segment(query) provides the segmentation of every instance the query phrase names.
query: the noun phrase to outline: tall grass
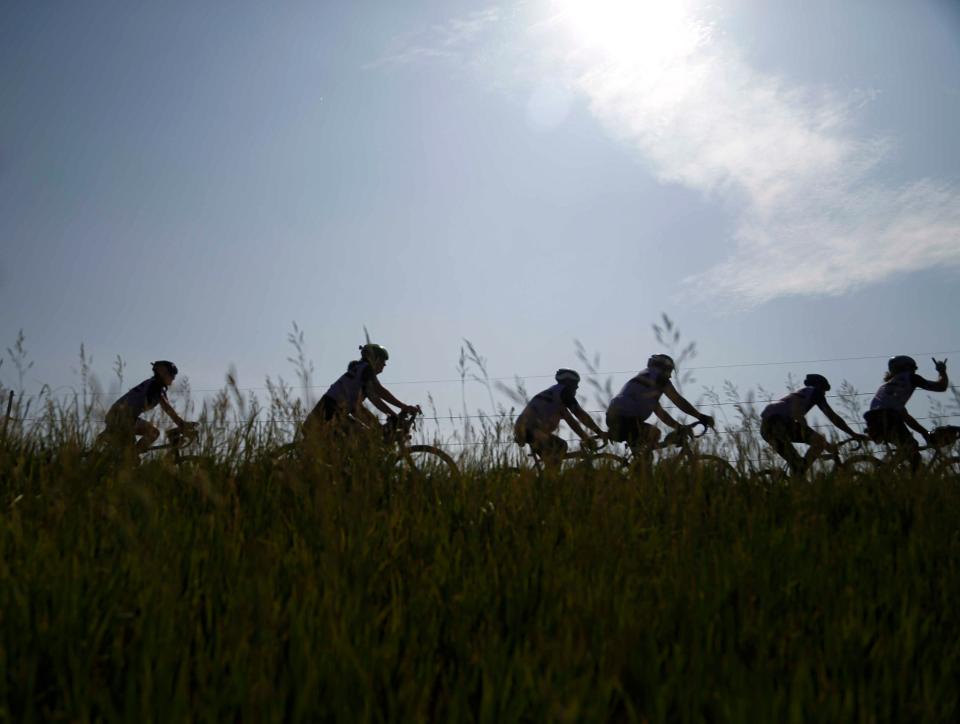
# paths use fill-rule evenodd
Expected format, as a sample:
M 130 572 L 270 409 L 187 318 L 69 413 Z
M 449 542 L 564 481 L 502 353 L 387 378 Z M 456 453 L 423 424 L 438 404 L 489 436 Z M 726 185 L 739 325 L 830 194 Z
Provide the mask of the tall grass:
M 471 468 L 461 480 L 404 473 L 386 455 L 355 455 L 335 463 L 297 462 L 276 466 L 254 456 L 232 466 L 212 459 L 187 470 L 161 461 L 108 469 L 94 467 L 65 447 L 44 455 L 4 440 L 0 448 L 0 717 L 11 720 L 419 720 L 900 720 L 952 720 L 957 712 L 960 628 L 955 602 L 960 594 L 960 494 L 956 479 L 852 480 L 827 475 L 805 484 L 765 485 L 748 478 L 732 486 L 707 479 L 628 476 L 605 470 L 574 469 L 544 476 Z
M 559 471 L 509 471 L 499 464 L 504 432 L 494 422 L 469 432 L 473 451 L 460 478 L 409 472 L 382 448 L 325 446 L 312 457 L 274 462 L 267 453 L 290 437 L 304 406 L 284 382 L 272 382 L 267 403 L 244 395 L 233 373 L 221 393 L 197 411 L 204 428 L 199 461 L 180 468 L 163 458 L 123 465 L 80 454 L 97 426 L 81 395 L 72 407 L 47 399 L 15 402 L 11 423 L 0 429 L 0 720 L 489 721 L 956 721 L 960 673 L 960 487 L 955 476 L 849 478 L 826 470 L 803 482 L 767 483 L 747 471 L 733 484 L 662 464 L 652 474 L 576 467 Z M 731 450 L 756 455 L 752 439 L 726 435 Z

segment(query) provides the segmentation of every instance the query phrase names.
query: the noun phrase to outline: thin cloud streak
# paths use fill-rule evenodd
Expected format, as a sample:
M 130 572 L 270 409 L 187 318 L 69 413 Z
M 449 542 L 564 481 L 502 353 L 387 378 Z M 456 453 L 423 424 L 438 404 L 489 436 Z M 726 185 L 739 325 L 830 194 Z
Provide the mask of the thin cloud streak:
M 960 192 L 955 184 L 925 178 L 898 184 L 880 178 L 895 146 L 892 139 L 857 135 L 857 112 L 871 97 L 864 91 L 843 96 L 826 88 L 806 88 L 752 68 L 732 40 L 720 34 L 695 6 L 682 3 L 561 0 L 553 3 L 554 13 L 516 29 L 496 6 L 432 28 L 429 39 L 394 56 L 389 62 L 412 62 L 432 55 L 468 63 L 467 56 L 485 59 L 496 74 L 511 73 L 519 83 L 529 83 L 539 77 L 560 78 L 584 98 L 590 110 L 606 130 L 636 152 L 658 180 L 693 189 L 725 207 L 733 219 L 733 239 L 718 239 L 718 243 L 734 246 L 726 261 L 684 280 L 697 294 L 741 308 L 788 295 L 839 295 L 902 273 L 960 264 Z M 584 37 L 583 26 L 593 24 L 594 37 Z M 631 14 L 621 22 L 616 14 L 621 7 Z
M 684 281 L 708 298 L 724 297 L 734 306 L 749 306 L 787 295 L 841 294 L 899 273 L 960 263 L 960 194 L 954 185 L 923 179 L 897 187 L 877 180 L 875 173 L 891 151 L 890 139 L 857 137 L 852 129 L 857 109 L 866 99 L 862 94 L 845 100 L 830 92 L 805 89 L 752 69 L 730 41 L 717 37 L 710 26 L 692 15 L 687 18 L 697 40 L 655 57 L 624 55 L 605 47 L 577 48 L 573 53 L 550 49 L 547 56 L 567 71 L 594 115 L 608 131 L 639 152 L 659 181 L 684 185 L 724 204 L 735 216 L 734 251 L 729 259 Z
M 435 59 L 443 59 L 454 62 L 464 60 L 470 48 L 484 33 L 501 20 L 501 13 L 499 7 L 492 6 L 474 11 L 463 17 L 451 19 L 443 23 L 434 25 L 428 30 L 418 35 L 413 41 L 404 42 L 399 50 L 389 53 L 365 66 L 368 69 L 408 65 L 419 61 Z

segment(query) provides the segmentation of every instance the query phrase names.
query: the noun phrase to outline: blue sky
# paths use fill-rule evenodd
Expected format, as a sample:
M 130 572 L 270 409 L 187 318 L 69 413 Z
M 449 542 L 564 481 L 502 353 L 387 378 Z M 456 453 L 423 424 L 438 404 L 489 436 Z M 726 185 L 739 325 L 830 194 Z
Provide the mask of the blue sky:
M 478 345 L 494 375 L 538 374 L 575 363 L 573 339 L 598 352 L 605 371 L 638 370 L 655 347 L 649 325 L 665 310 L 699 346 L 702 365 L 960 350 L 955 317 L 960 240 L 960 8 L 951 2 L 674 3 L 546 1 L 514 4 L 422 3 L 149 4 L 7 2 L 0 14 L 0 340 L 9 345 L 22 327 L 36 363 L 28 384 L 75 385 L 76 352 L 84 342 L 103 381 L 118 353 L 129 363 L 129 380 L 146 376 L 150 359 L 174 358 L 196 389 L 218 388 L 229 364 L 236 364 L 242 385 L 260 386 L 266 374 L 291 376 L 285 339 L 293 319 L 302 326 L 320 387 L 336 378 L 362 339 L 364 325 L 392 351 L 384 382 L 452 379 L 464 336 Z M 786 375 L 815 371 L 802 364 L 702 370 L 700 381 L 782 389 Z M 882 371 L 882 359 L 823 363 L 816 370 L 872 390 Z M 420 402 L 429 390 L 443 407 L 460 407 L 457 384 L 397 385 L 400 398 Z M 14 382 L 6 364 L 0 382 Z

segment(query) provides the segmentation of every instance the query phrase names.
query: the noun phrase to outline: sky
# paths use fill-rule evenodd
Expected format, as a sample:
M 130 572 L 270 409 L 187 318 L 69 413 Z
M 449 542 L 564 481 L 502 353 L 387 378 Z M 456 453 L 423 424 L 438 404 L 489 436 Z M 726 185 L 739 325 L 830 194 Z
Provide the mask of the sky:
M 618 386 L 659 350 L 650 327 L 666 311 L 699 350 L 693 398 L 702 385 L 783 390 L 788 376 L 817 371 L 870 393 L 879 383 L 888 354 L 918 353 L 924 375 L 933 377 L 932 353 L 960 361 L 956 313 L 960 266 L 960 4 L 946 0 L 830 2 L 547 0 L 492 5 L 466 2 L 237 3 L 8 2 L 0 10 L 0 336 L 5 349 L 22 329 L 34 364 L 23 384 L 30 391 L 46 383 L 64 395 L 76 387 L 81 342 L 106 388 L 117 355 L 127 363 L 126 383 L 148 376 L 150 360 L 174 359 L 195 391 L 219 388 L 232 364 L 242 387 L 261 388 L 267 375 L 293 379 L 287 337 L 295 321 L 303 331 L 317 397 L 345 368 L 367 331 L 392 354 L 381 380 L 405 401 L 462 409 L 457 367 L 464 338 L 475 344 L 493 377 L 525 376 L 529 391 L 546 386 L 557 366 L 579 367 L 573 340 L 581 341 Z M 490 406 L 483 388 L 470 385 L 466 407 Z M 8 360 L 0 369 L 0 384 L 18 386 Z

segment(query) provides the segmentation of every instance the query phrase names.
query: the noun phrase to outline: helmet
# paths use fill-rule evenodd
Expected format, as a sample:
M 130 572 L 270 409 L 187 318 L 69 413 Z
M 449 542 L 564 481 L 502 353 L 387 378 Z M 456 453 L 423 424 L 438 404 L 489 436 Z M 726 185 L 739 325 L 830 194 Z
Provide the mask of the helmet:
M 171 375 L 176 376 L 178 373 L 178 368 L 173 362 L 165 360 L 160 360 L 152 363 L 152 370 L 155 374 L 159 366 L 160 367 L 165 367 Z
M 831 388 L 829 381 L 823 375 L 812 373 L 805 376 L 803 383 L 806 386 L 822 388 L 825 391 L 829 391 Z
M 565 384 L 578 384 L 580 381 L 580 376 L 576 371 L 571 369 L 562 368 L 557 370 L 555 375 L 555 379 L 558 383 Z
M 903 372 L 912 372 L 916 371 L 918 367 L 916 361 L 911 357 L 902 355 L 891 357 L 888 361 L 888 371 L 893 374 L 897 374 Z
M 389 359 L 388 351 L 381 345 L 372 343 L 368 343 L 359 347 L 361 353 L 361 357 L 369 361 L 379 360 L 385 362 Z
M 650 369 L 656 369 L 662 371 L 668 376 L 675 370 L 675 364 L 673 360 L 669 355 L 663 354 L 654 354 L 647 360 L 647 367 Z

